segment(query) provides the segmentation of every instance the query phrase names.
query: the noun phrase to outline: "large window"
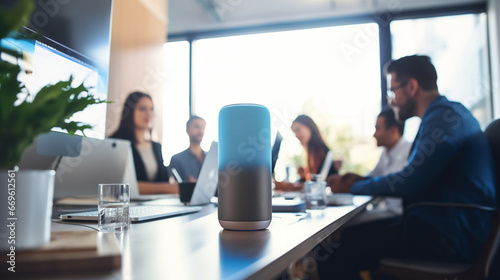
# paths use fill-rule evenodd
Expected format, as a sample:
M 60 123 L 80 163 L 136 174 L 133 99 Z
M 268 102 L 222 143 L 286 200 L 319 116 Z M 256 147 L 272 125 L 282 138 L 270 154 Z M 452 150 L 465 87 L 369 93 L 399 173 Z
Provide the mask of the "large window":
M 429 56 L 436 68 L 438 75 L 438 88 L 441 94 L 445 95 L 448 99 L 461 102 L 471 111 L 484 128 L 491 119 L 490 86 L 490 78 L 488 68 L 488 61 L 486 15 L 482 14 L 474 14 L 395 21 L 391 23 L 393 50 L 392 56 L 396 58 L 413 54 L 424 54 Z M 420 120 L 412 120 L 407 124 L 408 132 L 407 137 L 413 139 Z
M 175 154 L 185 149 L 189 146 L 189 139 L 186 133 L 185 124 L 189 117 L 189 69 L 190 65 L 189 56 L 189 44 L 186 40 L 179 42 L 174 42 L 165 44 L 164 52 L 165 56 L 165 94 L 163 100 L 163 114 L 164 118 L 163 125 L 163 155 L 166 166 L 170 163 L 170 158 Z
M 220 108 L 227 104 L 250 102 L 267 106 L 271 113 L 273 131 L 279 130 L 284 139 L 276 169 L 277 177 L 285 172 L 286 166 L 297 165 L 304 165 L 303 149 L 290 128 L 293 119 L 299 114 L 306 114 L 312 117 L 318 125 L 335 157 L 343 160 L 344 168 L 364 173 L 374 167 L 379 154 L 372 136 L 376 116 L 380 110 L 380 84 L 378 28 L 376 24 L 360 24 L 354 25 L 269 33 L 197 40 L 193 45 L 193 112 L 205 118 L 207 123 L 204 145 L 207 148 L 212 140 L 217 140 L 217 119 Z
M 188 141 L 184 127 L 189 111 L 206 119 L 207 125 L 202 147 L 207 151 L 212 141 L 217 141 L 218 112 L 223 106 L 234 103 L 257 103 L 267 106 L 271 113 L 273 135 L 278 129 L 284 138 L 276 170 L 278 180 L 283 179 L 287 169 L 291 170 L 298 165 L 304 165 L 304 150 L 290 129 L 291 123 L 298 114 L 308 114 L 317 123 L 327 143 L 334 153 L 334 158 L 343 160 L 342 170 L 364 174 L 373 168 L 381 151 L 376 146 L 373 136 L 375 119 L 381 108 L 380 54 L 386 51 L 379 49 L 379 26 L 375 23 L 360 24 L 233 36 L 195 39 L 191 43 L 192 56 L 190 62 L 190 44 L 186 41 L 166 44 L 168 90 L 165 101 L 165 162 L 169 162 L 171 156 L 187 147 Z M 451 100 L 459 101 L 472 111 L 483 127 L 491 120 L 491 96 L 487 44 L 486 15 L 481 13 L 413 19 L 394 20 L 390 23 L 392 54 L 393 59 L 408 55 L 417 54 L 429 55 L 437 68 L 439 91 Z M 413 140 L 420 122 L 419 118 L 412 118 L 406 122 L 405 138 Z M 388 28 L 384 23 L 380 28 Z

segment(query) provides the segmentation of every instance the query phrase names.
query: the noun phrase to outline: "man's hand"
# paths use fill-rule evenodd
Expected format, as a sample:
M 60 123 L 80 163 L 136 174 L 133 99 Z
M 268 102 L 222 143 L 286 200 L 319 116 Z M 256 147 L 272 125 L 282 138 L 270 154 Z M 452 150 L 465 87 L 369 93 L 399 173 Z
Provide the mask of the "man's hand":
M 305 169 L 301 166 L 300 165 L 297 169 L 297 172 L 300 177 L 300 178 L 305 179 L 306 175 L 305 173 Z
M 342 176 L 342 180 L 352 181 L 351 182 L 353 183 L 359 181 L 361 181 L 367 179 L 359 175 L 352 173 L 347 173 L 343 175 Z
M 294 191 L 301 191 L 303 186 L 303 183 L 299 183 L 283 182 L 275 181 L 275 191 L 281 191 L 285 192 Z
M 339 193 L 346 193 L 350 192 L 351 185 L 358 181 L 366 179 L 356 174 L 351 173 L 347 173 L 343 175 L 342 176 L 338 175 L 332 175 L 327 178 L 327 185 L 331 187 L 332 192 Z

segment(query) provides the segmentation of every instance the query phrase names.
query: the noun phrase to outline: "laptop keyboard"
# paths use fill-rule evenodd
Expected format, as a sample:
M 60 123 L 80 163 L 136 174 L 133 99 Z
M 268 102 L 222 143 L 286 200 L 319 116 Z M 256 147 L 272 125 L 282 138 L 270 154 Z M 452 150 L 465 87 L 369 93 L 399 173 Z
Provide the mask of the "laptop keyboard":
M 173 206 L 151 205 L 140 205 L 138 206 L 131 206 L 129 210 L 130 215 L 131 219 L 134 218 L 140 219 L 149 218 L 151 219 L 152 216 L 157 217 L 162 217 L 168 215 L 173 215 L 191 213 L 195 212 L 200 211 L 202 207 L 178 206 Z
M 135 206 L 130 206 L 129 211 L 130 218 L 132 222 L 142 221 L 159 218 L 168 217 L 185 214 L 197 212 L 203 208 L 200 206 L 186 206 L 164 205 L 133 205 Z M 84 218 L 84 220 L 93 220 L 94 217 L 97 221 L 98 211 L 89 211 L 87 212 L 82 212 L 63 215 L 60 217 L 64 220 L 79 220 L 79 217 Z

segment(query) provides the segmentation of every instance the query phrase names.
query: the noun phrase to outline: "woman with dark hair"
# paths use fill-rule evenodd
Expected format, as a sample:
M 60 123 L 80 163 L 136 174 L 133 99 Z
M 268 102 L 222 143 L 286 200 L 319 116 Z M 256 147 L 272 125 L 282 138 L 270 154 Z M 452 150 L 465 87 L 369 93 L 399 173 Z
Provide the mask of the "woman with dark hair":
M 153 102 L 151 96 L 142 92 L 137 91 L 130 93 L 124 103 L 120 125 L 118 129 L 109 137 L 123 139 L 131 141 L 135 168 L 140 194 L 147 194 L 170 193 L 178 193 L 178 185 L 168 183 L 170 175 L 167 167 L 164 166 L 160 143 L 155 142 L 151 140 L 152 122 L 154 111 Z
M 291 128 L 298 140 L 300 141 L 306 152 L 307 164 L 305 168 L 299 167 L 298 172 L 301 178 L 298 182 L 294 183 L 290 182 L 275 182 L 275 190 L 288 191 L 300 191 L 303 186 L 303 182 L 309 180 L 312 174 L 319 174 L 325 161 L 326 156 L 329 150 L 328 146 L 325 143 L 315 122 L 307 115 L 299 115 L 292 123 Z M 337 174 L 337 171 L 333 163 L 329 171 L 328 175 Z

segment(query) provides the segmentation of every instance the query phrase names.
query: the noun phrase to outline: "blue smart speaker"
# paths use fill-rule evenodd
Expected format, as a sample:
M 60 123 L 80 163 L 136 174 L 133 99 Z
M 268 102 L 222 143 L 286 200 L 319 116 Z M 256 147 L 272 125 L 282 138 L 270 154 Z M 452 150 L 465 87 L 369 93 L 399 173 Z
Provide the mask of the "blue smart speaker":
M 224 228 L 230 230 L 259 230 L 267 228 L 270 224 L 272 219 L 271 158 L 270 115 L 269 110 L 264 106 L 253 104 L 236 104 L 223 107 L 219 112 L 218 187 L 218 216 L 220 225 Z

